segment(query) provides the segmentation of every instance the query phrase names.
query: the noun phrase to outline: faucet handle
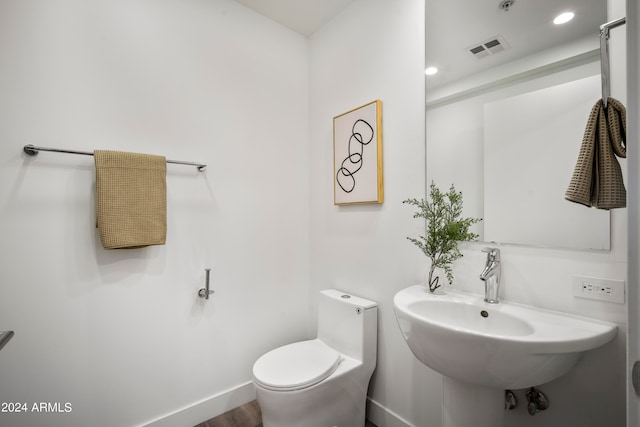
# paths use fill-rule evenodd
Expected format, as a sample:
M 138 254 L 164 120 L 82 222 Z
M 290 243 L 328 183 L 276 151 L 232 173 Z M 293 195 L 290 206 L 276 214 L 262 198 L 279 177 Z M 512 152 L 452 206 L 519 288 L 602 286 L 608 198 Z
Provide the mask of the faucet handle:
M 482 249 L 482 253 L 487 253 L 488 255 L 488 259 L 492 261 L 499 261 L 500 259 L 500 249 L 496 248 L 486 247 Z

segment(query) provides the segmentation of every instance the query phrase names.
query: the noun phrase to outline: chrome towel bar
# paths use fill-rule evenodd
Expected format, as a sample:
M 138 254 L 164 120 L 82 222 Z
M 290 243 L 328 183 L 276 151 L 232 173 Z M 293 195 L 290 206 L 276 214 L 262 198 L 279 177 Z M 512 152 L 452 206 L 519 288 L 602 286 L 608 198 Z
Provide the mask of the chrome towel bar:
M 43 151 L 63 153 L 71 154 L 86 155 L 93 156 L 92 152 L 79 151 L 44 147 L 39 147 L 31 145 L 25 145 L 22 150 L 27 154 L 32 156 L 37 155 L 39 151 Z M 202 172 L 206 169 L 207 165 L 199 163 L 182 161 L 172 160 L 168 160 L 165 162 L 172 164 L 188 165 L 197 167 L 198 171 Z

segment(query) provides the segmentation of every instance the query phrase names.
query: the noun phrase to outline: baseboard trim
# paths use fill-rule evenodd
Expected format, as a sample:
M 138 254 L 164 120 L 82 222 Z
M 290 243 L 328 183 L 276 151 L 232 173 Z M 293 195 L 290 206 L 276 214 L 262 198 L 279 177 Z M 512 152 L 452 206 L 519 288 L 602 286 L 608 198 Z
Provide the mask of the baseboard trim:
M 193 426 L 250 402 L 256 398 L 255 388 L 253 382 L 249 381 L 200 401 L 139 425 L 138 427 L 160 427 Z M 371 398 L 367 398 L 367 419 L 380 427 L 416 427 L 416 426 Z
M 219 415 L 253 400 L 256 398 L 255 388 L 253 382 L 249 381 L 200 401 L 140 425 L 139 427 L 164 427 L 187 426 L 194 426 L 204 421 Z
M 367 419 L 379 427 L 417 427 L 404 419 L 400 416 L 382 405 L 371 398 L 367 398 Z

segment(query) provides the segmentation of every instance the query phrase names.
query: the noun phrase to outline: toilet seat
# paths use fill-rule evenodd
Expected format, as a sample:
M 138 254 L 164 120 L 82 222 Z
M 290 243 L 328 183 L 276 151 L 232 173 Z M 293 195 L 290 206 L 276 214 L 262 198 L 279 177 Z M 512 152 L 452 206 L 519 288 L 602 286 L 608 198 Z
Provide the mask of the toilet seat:
M 343 359 L 342 355 L 319 340 L 315 339 L 286 345 L 273 350 L 260 357 L 253 366 L 253 378 L 261 386 L 270 390 L 283 391 L 289 391 L 298 390 L 310 387 L 322 381 L 334 373 Z

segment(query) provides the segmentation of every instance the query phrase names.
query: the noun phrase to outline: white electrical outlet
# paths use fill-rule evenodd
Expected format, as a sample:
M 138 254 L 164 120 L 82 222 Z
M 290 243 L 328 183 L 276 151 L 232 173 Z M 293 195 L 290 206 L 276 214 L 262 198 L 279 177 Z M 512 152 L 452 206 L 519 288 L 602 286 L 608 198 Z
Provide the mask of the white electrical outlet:
M 625 282 L 623 281 L 607 279 L 577 276 L 573 276 L 573 295 L 577 297 L 599 300 L 617 303 L 625 303 Z

